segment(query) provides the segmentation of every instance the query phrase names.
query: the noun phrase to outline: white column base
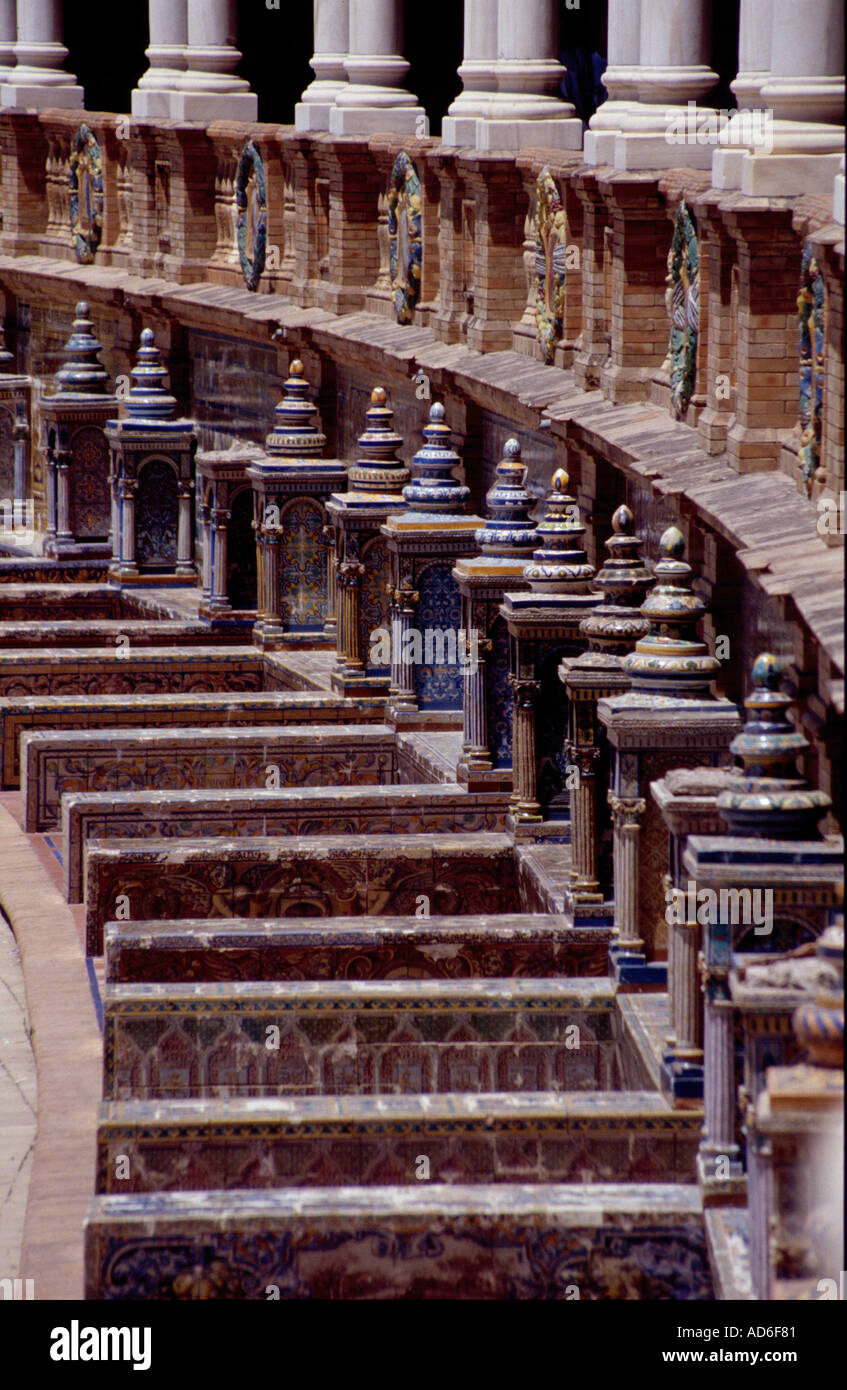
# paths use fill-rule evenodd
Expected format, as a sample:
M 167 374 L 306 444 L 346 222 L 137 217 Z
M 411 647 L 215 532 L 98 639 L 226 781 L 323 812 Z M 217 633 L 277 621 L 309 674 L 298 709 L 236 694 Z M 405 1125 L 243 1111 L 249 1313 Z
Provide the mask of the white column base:
M 247 122 L 256 122 L 258 113 L 258 97 L 251 92 L 235 93 L 196 92 L 175 92 L 169 94 L 170 118 L 175 120 L 205 122 L 217 120 L 231 120 Z
M 665 134 L 622 133 L 615 136 L 613 157 L 602 162 L 609 163 L 617 170 L 631 172 L 650 169 L 685 168 L 710 169 L 714 151 L 713 146 L 690 143 L 671 143 Z
M 746 154 L 742 166 L 740 191 L 747 196 L 797 196 L 803 194 L 829 197 L 834 181 L 839 171 L 840 159 L 839 155 L 758 155 Z
M 713 151 L 712 182 L 716 188 L 737 190 L 748 196 L 787 196 L 807 194 L 829 198 L 843 162 L 844 130 L 840 127 L 813 123 L 778 121 L 766 128 L 767 142 L 740 148 L 727 148 L 722 138 L 720 149 Z M 728 137 L 732 128 L 731 122 L 723 134 Z
M 295 105 L 295 129 L 302 132 L 317 131 L 330 131 L 330 115 L 335 106 L 334 100 L 325 102 L 300 102 Z
M 335 135 L 368 135 L 383 131 L 405 135 L 417 135 L 424 136 L 427 132 L 427 118 L 424 109 L 416 105 L 391 107 L 345 106 L 336 106 L 331 109 L 329 119 L 329 132 Z
M 72 84 L 65 86 L 46 85 L 39 83 L 18 83 L 4 82 L 0 88 L 0 106 L 27 109 L 40 109 L 50 107 L 68 109 L 84 109 L 85 101 L 83 88 Z
M 442 121 L 442 146 L 476 148 L 478 118 L 473 116 L 445 116 Z
M 481 151 L 514 150 L 537 147 L 564 150 L 581 150 L 583 142 L 583 123 L 577 118 L 566 117 L 558 119 L 514 119 L 478 119 L 476 134 L 476 148 Z

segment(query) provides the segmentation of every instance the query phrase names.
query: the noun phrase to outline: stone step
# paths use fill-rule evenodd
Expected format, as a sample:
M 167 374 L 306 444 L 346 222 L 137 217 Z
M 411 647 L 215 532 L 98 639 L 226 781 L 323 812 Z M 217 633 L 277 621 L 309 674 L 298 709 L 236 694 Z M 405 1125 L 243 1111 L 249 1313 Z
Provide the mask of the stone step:
M 571 928 L 564 916 L 504 914 L 496 916 L 367 919 L 346 917 L 318 921 L 308 918 L 260 921 L 246 919 L 107 923 L 105 936 L 106 978 L 111 983 L 217 981 L 385 979 L 401 977 L 420 979 L 475 978 L 596 978 L 606 975 L 610 930 Z
M 130 652 L 135 648 L 161 647 L 166 644 L 208 646 L 213 639 L 208 622 L 195 621 L 92 618 L 85 616 L 75 619 L 48 619 L 35 614 L 31 620 L 22 622 L 0 620 L 0 650 L 30 649 L 36 639 L 42 648 L 104 648 L 114 653 L 119 650 Z M 224 629 L 215 633 L 214 641 L 223 644 L 244 643 L 244 629 Z
M 44 619 L 53 621 L 65 619 L 84 620 L 118 618 L 123 611 L 120 592 L 116 587 L 105 584 L 29 584 L 9 583 L 0 585 L 0 621 L 24 623 Z
M 351 737 L 330 737 L 314 750 L 323 786 L 302 785 L 313 777 L 311 756 L 303 758 L 301 746 L 282 746 L 281 781 L 288 782 L 296 770 L 298 786 L 284 786 L 279 790 L 253 786 L 222 790 L 140 791 L 63 793 L 61 806 L 66 897 L 71 904 L 83 900 L 83 850 L 87 840 L 120 837 L 264 836 L 321 834 L 434 833 L 504 830 L 507 801 L 502 794 L 470 794 L 457 784 L 403 785 L 371 785 L 374 770 L 364 749 L 375 747 L 362 737 L 362 731 L 350 731 Z M 329 763 L 329 750 L 344 750 L 344 775 L 358 775 L 360 785 L 335 785 L 342 769 Z M 244 765 L 240 739 L 235 769 L 239 774 Z M 268 765 L 259 761 L 260 772 Z M 179 772 L 185 768 L 180 757 Z M 347 751 L 352 743 L 353 758 Z
M 84 857 L 86 946 L 88 955 L 102 955 L 104 921 L 196 918 L 411 915 L 424 910 L 433 915 L 522 911 L 510 837 L 486 831 L 469 834 L 372 835 L 355 839 L 349 836 L 255 837 L 240 841 L 215 838 L 88 841 Z
M 0 696 L 118 693 L 131 696 L 141 687 L 148 691 L 181 692 L 259 690 L 263 684 L 263 665 L 261 653 L 251 646 L 201 646 L 184 648 L 150 647 L 118 653 L 113 645 L 106 648 L 20 649 L 4 652 L 0 675 Z
M 269 778 L 282 786 L 375 785 L 394 781 L 396 764 L 393 732 L 387 725 L 347 726 L 320 724 L 217 729 L 193 728 L 33 731 L 20 734 L 21 779 L 26 829 L 31 832 L 49 830 L 62 823 L 61 799 L 65 793 L 99 790 L 112 791 L 149 788 L 190 789 L 239 788 L 253 792 L 268 786 Z
M 459 1091 L 592 1091 L 621 1089 L 632 1083 L 639 1059 L 630 1056 L 610 980 L 550 979 L 400 979 L 378 980 L 107 984 L 104 999 L 104 1099 L 282 1095 L 436 1093 Z
M 7 789 L 19 785 L 19 737 L 24 730 L 138 728 L 278 726 L 284 724 L 357 724 L 383 721 L 384 700 L 369 697 L 347 699 L 325 692 L 276 690 L 261 691 L 180 693 L 78 694 L 0 697 L 0 786 Z
M 339 1096 L 131 1101 L 105 1102 L 98 1115 L 96 1192 L 105 1193 L 181 1190 L 205 1190 L 421 1183 L 421 1157 L 427 1158 L 426 1178 L 444 1184 L 538 1182 L 691 1182 L 702 1121 L 701 1113 L 671 1110 L 655 1092 L 597 1092 L 585 1096 L 543 1092 L 378 1096 Z
M 695 1186 L 668 1184 L 593 1184 L 589 1187 L 560 1184 L 429 1185 L 421 1182 L 414 1186 L 353 1187 L 99 1196 L 92 1200 L 86 1223 L 86 1299 L 172 1300 L 214 1295 L 230 1299 L 420 1299 L 701 1300 L 713 1298 L 699 1193 Z

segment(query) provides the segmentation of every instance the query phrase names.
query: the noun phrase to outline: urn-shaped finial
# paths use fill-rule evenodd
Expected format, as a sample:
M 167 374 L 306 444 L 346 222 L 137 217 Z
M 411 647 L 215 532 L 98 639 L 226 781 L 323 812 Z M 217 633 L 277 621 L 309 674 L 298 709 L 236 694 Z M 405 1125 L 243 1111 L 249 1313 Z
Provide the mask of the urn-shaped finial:
M 410 478 L 410 472 L 395 456 L 403 441 L 393 428 L 393 411 L 390 405 L 387 391 L 381 386 L 377 386 L 371 391 L 370 403 L 365 415 L 366 427 L 357 444 L 359 456 L 348 472 L 351 490 L 360 492 L 397 493 Z
M 683 534 L 673 525 L 665 531 L 660 540 L 660 559 L 654 570 L 655 586 L 641 606 L 641 615 L 650 621 L 649 633 L 636 643 L 635 650 L 623 659 L 622 667 L 630 674 L 632 689 L 666 695 L 707 695 L 711 684 L 720 668 L 720 662 L 708 653 L 708 647 L 696 637 L 697 624 L 707 611 L 706 605 L 694 592 L 691 585 L 691 566 L 684 560 L 685 544 Z
M 318 409 L 309 398 L 309 385 L 302 362 L 298 359 L 291 362 L 288 377 L 283 386 L 283 398 L 275 408 L 275 428 L 266 438 L 265 449 L 269 456 L 276 457 L 309 459 L 321 456 L 326 444 L 326 436 L 318 430 L 313 421 Z
M 126 403 L 129 416 L 133 420 L 158 423 L 172 420 L 176 407 L 176 399 L 165 389 L 164 382 L 168 373 L 162 362 L 160 351 L 155 344 L 153 331 L 148 327 L 142 330 L 136 367 L 131 372 L 132 385 Z
M 620 657 L 631 651 L 636 641 L 649 632 L 649 619 L 641 615 L 640 608 L 653 580 L 641 557 L 642 542 L 635 534 L 634 513 L 625 505 L 620 505 L 612 516 L 612 534 L 604 545 L 609 555 L 592 582 L 591 588 L 602 593 L 603 603 L 579 625 L 581 633 L 588 638 L 590 650 L 607 652 Z
M 84 395 L 107 395 L 108 374 L 98 359 L 102 346 L 93 333 L 93 325 L 89 315 L 88 303 L 80 301 L 76 306 L 71 336 L 65 346 L 66 360 L 54 377 L 56 391 L 63 394 Z
M 454 477 L 453 470 L 461 464 L 460 456 L 451 448 L 451 432 L 446 423 L 445 406 L 434 402 L 430 409 L 428 424 L 423 428 L 424 446 L 413 456 L 412 465 L 415 479 L 402 490 L 408 507 L 415 511 L 437 515 L 462 513 L 470 490 Z
M 526 488 L 527 465 L 522 460 L 520 442 L 514 437 L 505 442 L 503 453 L 495 471 L 495 480 L 486 497 L 487 519 L 484 527 L 475 532 L 475 539 L 483 554 L 493 556 L 531 558 L 538 534 L 530 518 L 535 501 Z
M 565 469 L 559 469 L 553 474 L 551 491 L 547 495 L 545 516 L 537 527 L 536 546 L 532 560 L 524 570 L 524 577 L 534 592 L 565 594 L 584 594 L 589 592 L 589 584 L 594 575 L 594 570 L 581 543 L 586 529 L 582 522 L 576 501 L 567 491 L 569 480 Z

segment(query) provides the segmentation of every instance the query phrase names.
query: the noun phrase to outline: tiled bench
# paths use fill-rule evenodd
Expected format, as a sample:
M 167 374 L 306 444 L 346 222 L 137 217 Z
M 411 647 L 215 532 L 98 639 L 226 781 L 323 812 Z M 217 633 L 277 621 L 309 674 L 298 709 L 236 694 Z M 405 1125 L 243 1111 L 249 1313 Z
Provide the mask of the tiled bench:
M 698 1188 L 673 1184 L 565 1186 L 516 1184 L 467 1186 L 418 1183 L 415 1187 L 346 1188 L 266 1192 L 165 1193 L 96 1197 L 86 1218 L 86 1299 L 177 1300 L 214 1294 L 225 1299 L 412 1299 L 707 1300 L 713 1297 Z
M 0 623 L 23 623 L 44 620 L 75 620 L 114 619 L 120 617 L 123 611 L 119 589 L 105 584 L 31 584 L 9 583 L 0 585 Z
M 438 1093 L 444 1092 L 621 1090 L 628 1074 L 613 987 L 608 980 L 424 980 L 389 980 L 135 984 L 107 984 L 104 1001 L 104 1100 L 279 1095 Z
M 0 696 L 80 694 L 117 694 L 132 695 L 139 691 L 188 692 L 223 690 L 230 692 L 261 689 L 263 684 L 263 666 L 261 654 L 253 647 L 216 645 L 183 648 L 151 647 L 128 651 L 121 657 L 112 645 L 106 648 L 20 649 L 5 652 L 0 667 Z
M 331 916 L 361 915 L 468 914 L 519 911 L 512 844 L 506 835 L 475 831 L 473 835 L 351 836 L 319 836 L 241 840 L 206 839 L 88 842 L 85 852 L 86 949 L 89 956 L 102 954 L 105 920 L 256 917 Z
M 184 1191 L 420 1183 L 419 1156 L 428 1158 L 428 1179 L 442 1183 L 692 1181 L 703 1115 L 671 1109 L 657 1093 L 642 1092 L 569 1095 L 554 1093 L 287 1097 L 252 1099 L 107 1102 L 99 1107 L 96 1192 L 164 1191 L 178 1183 Z
M 80 902 L 83 894 L 83 850 L 86 841 L 93 838 L 223 835 L 227 837 L 323 834 L 406 834 L 420 832 L 438 833 L 504 830 L 506 798 L 489 794 L 469 794 L 459 786 L 440 783 L 421 787 L 370 784 L 373 772 L 365 756 L 360 733 L 355 734 L 353 760 L 361 770 L 358 786 L 336 785 L 340 769 L 326 767 L 326 753 L 319 753 L 321 786 L 306 786 L 312 776 L 297 753 L 297 778 L 287 776 L 290 753 L 284 748 L 279 766 L 282 781 L 296 780 L 298 784 L 271 791 L 261 786 L 226 790 L 139 791 L 63 793 L 62 822 L 66 897 L 70 903 Z
M 24 732 L 20 741 L 21 776 L 27 831 L 44 831 L 61 824 L 61 798 L 65 793 L 96 790 L 111 791 L 151 788 L 188 789 L 241 788 L 251 792 L 267 786 L 270 766 L 278 770 L 279 786 L 378 784 L 394 781 L 394 736 L 388 726 L 299 725 L 239 728 L 75 730 Z
M 115 922 L 106 923 L 106 979 L 113 983 L 230 980 L 384 979 L 402 974 L 416 979 L 598 977 L 606 975 L 610 931 L 571 929 L 565 917 L 504 914 L 490 917 L 396 917 L 371 920 L 353 917 L 324 920 L 249 921 Z
M 345 699 L 335 694 L 262 690 L 237 692 L 217 691 L 190 693 L 79 694 L 35 696 L 0 697 L 0 787 L 9 788 L 19 785 L 19 734 L 29 730 L 202 727 L 301 724 L 357 724 L 382 721 L 385 700 L 368 697 Z

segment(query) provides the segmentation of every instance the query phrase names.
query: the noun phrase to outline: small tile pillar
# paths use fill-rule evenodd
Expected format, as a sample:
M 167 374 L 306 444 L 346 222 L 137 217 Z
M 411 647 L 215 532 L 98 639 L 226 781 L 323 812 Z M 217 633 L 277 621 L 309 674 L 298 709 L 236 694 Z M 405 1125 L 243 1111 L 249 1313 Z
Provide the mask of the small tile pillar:
M 3 527 L 7 539 L 14 542 L 15 536 L 9 532 L 22 531 L 28 536 L 32 531 L 35 518 L 33 506 L 27 506 L 30 470 L 30 427 L 32 392 L 32 378 L 16 372 L 14 355 L 6 348 L 4 325 L 0 317 L 0 506 L 3 510 Z
M 737 708 L 726 699 L 713 696 L 710 686 L 721 666 L 695 634 L 707 607 L 691 589 L 691 567 L 684 560 L 684 537 L 672 526 L 660 538 L 661 559 L 654 569 L 655 587 L 641 607 L 641 615 L 649 619 L 650 631 L 621 662 L 632 683 L 629 692 L 599 701 L 597 714 L 612 747 L 611 787 L 608 796 L 614 823 L 614 863 L 615 939 L 610 950 L 610 965 L 615 978 L 622 987 L 663 987 L 666 982 L 666 906 L 663 881 L 667 865 L 667 832 L 656 804 L 647 800 L 649 783 L 674 766 L 720 766 L 729 762 L 729 742 L 741 725 Z
M 843 842 L 822 839 L 817 825 L 830 807 L 830 799 L 798 777 L 793 763 L 809 746 L 787 717 L 791 700 L 779 690 L 781 674 L 777 659 L 765 653 L 754 664 L 752 694 L 747 698 L 748 722 L 730 746 L 742 764 L 715 803 L 727 829 L 723 836 L 690 835 L 682 863 L 699 896 L 711 894 L 718 904 L 716 910 L 697 916 L 705 923 L 704 954 L 705 1009 L 704 1021 L 705 1113 L 704 1138 L 698 1158 L 698 1172 L 707 1198 L 722 1199 L 741 1172 L 741 1156 L 735 1139 L 736 1115 L 733 1009 L 729 981 L 735 952 L 789 950 L 819 934 L 837 903 L 842 876 Z
M 197 437 L 193 421 L 174 418 L 177 400 L 166 391 L 164 381 L 167 375 L 151 329 L 143 329 L 137 364 L 131 374 L 133 384 L 126 401 L 127 416 L 107 421 L 105 430 L 112 456 L 112 483 L 117 534 L 113 536 L 113 559 L 109 570 L 110 580 L 125 585 L 154 584 L 193 584 L 196 579 L 193 550 L 194 455 Z
M 526 471 L 518 439 L 508 439 L 486 499 L 488 518 L 474 537 L 481 554 L 459 560 L 453 572 L 462 599 L 462 629 L 475 645 L 475 659 L 468 662 L 464 672 L 462 753 L 457 769 L 457 779 L 471 790 L 512 790 L 512 699 L 509 684 L 509 633 L 499 611 L 505 592 L 524 592 L 529 586 L 522 576 L 535 548 L 537 533 L 530 517 L 535 502 L 526 487 Z
M 326 507 L 329 523 L 334 529 L 338 606 L 335 665 L 332 675 L 332 688 L 345 695 L 388 694 L 391 673 L 388 655 L 371 647 L 370 634 L 378 629 L 389 630 L 391 621 L 390 564 L 386 540 L 379 529 L 389 515 L 404 510 L 407 505 L 402 490 L 411 477 L 409 470 L 394 457 L 404 441 L 393 429 L 393 415 L 385 388 L 377 387 L 373 389 L 364 432 L 358 442 L 359 458 L 348 470 L 348 492 L 332 494 Z
M 522 593 L 506 593 L 500 610 L 510 637 L 510 679 L 513 695 L 513 789 L 508 824 L 518 838 L 568 840 L 570 836 L 568 779 L 564 751 L 567 721 L 557 674 L 562 657 L 579 655 L 586 643 L 580 632 L 580 622 L 601 603 L 600 595 L 589 592 L 594 573 L 582 544 L 585 531 L 575 499 L 568 494 L 568 474 L 560 469 L 554 474 L 545 516 L 537 528 L 537 548 L 522 575 L 530 588 Z
M 259 581 L 267 605 L 262 607 L 252 633 L 255 644 L 266 649 L 290 646 L 324 646 L 327 642 L 326 626 L 330 600 L 326 504 L 333 490 L 343 485 L 348 473 L 341 461 L 322 459 L 327 437 L 313 423 L 317 408 L 311 401 L 302 361 L 292 361 L 282 401 L 275 407 L 276 426 L 266 439 L 264 452 L 246 471 L 254 492 Z
M 77 303 L 72 334 L 66 345 L 66 361 L 54 377 L 55 394 L 41 399 L 42 436 L 47 468 L 48 521 L 45 553 L 52 556 L 109 557 L 111 550 L 109 535 L 111 520 L 108 443 L 104 427 L 117 408 L 117 397 L 107 390 L 108 374 L 98 359 L 102 347 L 93 334 L 86 302 Z
M 461 628 L 461 599 L 452 568 L 458 559 L 475 550 L 475 534 L 483 519 L 466 515 L 464 510 L 469 491 L 453 474 L 462 462 L 451 446 L 451 436 L 442 403 L 433 403 L 423 432 L 424 444 L 412 460 L 413 481 L 402 489 L 407 509 L 387 519 L 381 530 L 389 548 L 391 611 L 391 680 L 388 715 L 396 727 L 461 727 L 464 676 L 476 659 L 471 634 Z
M 611 876 L 600 866 L 599 841 L 608 820 L 607 802 L 609 753 L 604 733 L 597 719 L 598 700 L 629 690 L 630 680 L 621 667 L 622 659 L 649 630 L 649 620 L 641 615 L 640 607 L 653 581 L 640 556 L 642 542 L 634 533 L 634 517 L 628 507 L 620 506 L 612 516 L 612 535 L 605 545 L 609 556 L 591 584 L 601 596 L 600 606 L 580 624 L 580 633 L 588 642 L 587 650 L 574 659 L 566 658 L 559 666 L 559 675 L 566 688 L 568 710 L 567 753 L 570 766 L 577 771 L 571 798 L 571 832 L 572 854 L 571 883 L 565 897 L 566 909 L 580 925 L 606 925 L 612 917 Z

